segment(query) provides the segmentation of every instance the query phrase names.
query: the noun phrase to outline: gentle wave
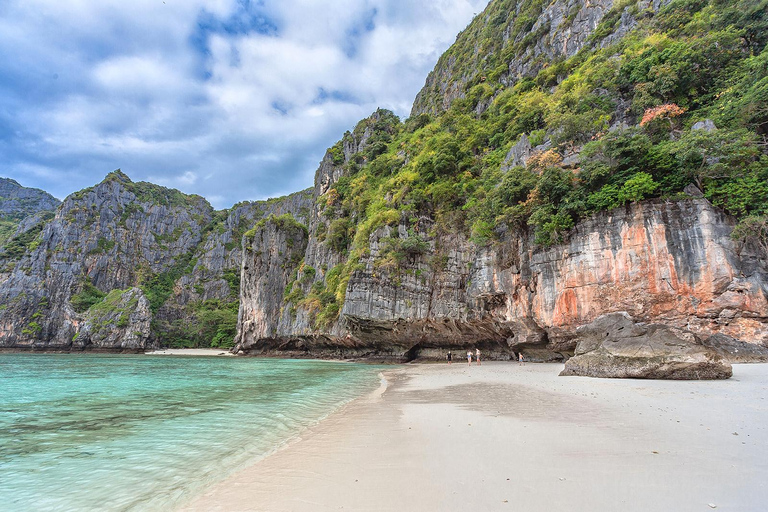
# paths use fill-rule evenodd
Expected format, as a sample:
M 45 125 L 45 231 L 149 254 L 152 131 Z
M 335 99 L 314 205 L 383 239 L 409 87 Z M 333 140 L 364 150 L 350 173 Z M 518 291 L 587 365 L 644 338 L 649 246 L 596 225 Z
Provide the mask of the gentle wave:
M 379 385 L 378 367 L 342 363 L 224 358 L 7 354 L 0 356 L 0 497 L 0 510 L 19 511 L 168 510 L 240 468 L 268 454 L 306 428 L 350 400 Z

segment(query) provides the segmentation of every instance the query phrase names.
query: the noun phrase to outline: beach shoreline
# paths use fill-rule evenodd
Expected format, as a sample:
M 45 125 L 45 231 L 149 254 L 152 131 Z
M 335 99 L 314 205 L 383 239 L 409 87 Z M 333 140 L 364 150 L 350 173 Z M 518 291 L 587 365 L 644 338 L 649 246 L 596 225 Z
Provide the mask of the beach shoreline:
M 524 365 L 490 362 L 478 367 L 459 364 L 406 365 L 382 371 L 387 380 L 377 390 L 346 405 L 268 457 L 244 469 L 179 508 L 184 511 L 276 511 L 375 510 L 380 511 L 457 510 L 677 510 L 758 510 L 768 497 L 768 429 L 768 365 L 734 365 L 734 378 L 727 381 L 675 381 L 612 380 L 557 376 L 562 364 Z
M 236 357 L 229 350 L 225 349 L 197 348 L 169 349 L 162 349 L 147 351 L 142 354 L 152 356 L 183 356 L 206 357 Z

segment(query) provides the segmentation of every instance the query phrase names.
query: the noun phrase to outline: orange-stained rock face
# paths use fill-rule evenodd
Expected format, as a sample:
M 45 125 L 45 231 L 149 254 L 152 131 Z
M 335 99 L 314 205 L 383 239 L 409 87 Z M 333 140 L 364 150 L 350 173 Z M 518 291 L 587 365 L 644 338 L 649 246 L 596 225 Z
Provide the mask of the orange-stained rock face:
M 441 350 L 477 345 L 490 357 L 509 358 L 511 352 L 526 351 L 526 355 L 543 361 L 558 358 L 576 347 L 576 329 L 607 313 L 626 311 L 635 321 L 661 324 L 697 332 L 703 340 L 717 333 L 746 342 L 768 345 L 768 284 L 764 263 L 746 247 L 738 253 L 730 236 L 734 221 L 717 212 L 705 199 L 693 199 L 675 202 L 650 201 L 599 214 L 578 224 L 565 244 L 546 249 L 534 246 L 528 236 L 508 231 L 502 243 L 478 248 L 460 232 L 443 235 L 426 254 L 410 257 L 397 269 L 382 268 L 377 262 L 385 241 L 415 229 L 428 239 L 432 226 L 427 218 L 417 226 L 383 227 L 371 234 L 369 251 L 350 278 L 338 321 L 322 330 L 312 326 L 312 311 L 302 304 L 286 304 L 282 295 L 290 274 L 285 262 L 303 259 L 318 270 L 316 280 L 323 280 L 323 270 L 339 263 L 313 248 L 321 247 L 310 227 L 309 244 L 294 241 L 289 248 L 285 235 L 274 231 L 257 236 L 243 267 L 239 340 L 245 350 L 323 354 L 346 357 L 387 355 L 404 359 Z M 306 294 L 314 283 L 302 283 Z
M 729 235 L 732 227 L 729 221 L 703 199 L 678 202 L 652 202 L 619 209 L 599 215 L 580 224 L 565 245 L 528 255 L 532 272 L 537 275 L 536 294 L 531 304 L 530 314 L 541 327 L 569 330 L 588 323 L 604 313 L 627 311 L 637 320 L 663 323 L 707 334 L 721 333 L 749 342 L 768 342 L 768 306 L 765 277 L 756 265 L 751 265 L 740 258 Z

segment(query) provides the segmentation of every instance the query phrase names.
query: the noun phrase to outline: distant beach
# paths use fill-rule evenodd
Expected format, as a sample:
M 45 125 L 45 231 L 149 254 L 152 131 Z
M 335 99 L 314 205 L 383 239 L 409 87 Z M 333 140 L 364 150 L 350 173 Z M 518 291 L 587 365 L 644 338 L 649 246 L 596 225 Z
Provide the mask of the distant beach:
M 227 349 L 212 349 L 208 348 L 200 349 L 191 349 L 188 348 L 184 349 L 162 349 L 145 352 L 145 355 L 149 355 L 156 356 L 160 355 L 183 356 L 194 356 L 203 357 L 220 356 L 224 357 L 235 356 Z
M 557 511 L 646 511 L 763 510 L 768 499 L 768 365 L 735 365 L 733 378 L 725 381 L 674 381 L 609 380 L 558 376 L 562 364 L 487 363 L 469 368 L 464 364 L 407 365 L 387 371 L 388 387 L 351 403 L 302 435 L 302 439 L 230 477 L 181 509 L 185 511 L 320 511 L 341 510 L 390 511 Z

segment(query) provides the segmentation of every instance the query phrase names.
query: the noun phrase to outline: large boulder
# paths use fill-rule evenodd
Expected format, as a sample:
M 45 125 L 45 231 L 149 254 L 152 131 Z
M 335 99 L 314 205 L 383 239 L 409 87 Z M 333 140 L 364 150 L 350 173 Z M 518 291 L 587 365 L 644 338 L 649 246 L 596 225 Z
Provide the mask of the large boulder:
M 718 333 L 702 340 L 703 344 L 722 356 L 730 363 L 763 363 L 768 362 L 768 347 L 759 344 L 749 343 Z
M 574 357 L 568 360 L 561 375 L 568 376 L 585 376 L 607 378 L 632 378 L 681 380 L 726 379 L 732 377 L 732 366 L 714 350 L 703 345 L 699 338 L 692 332 L 664 325 L 635 323 L 627 312 L 620 312 L 601 316 L 591 323 L 577 329 L 578 343 Z

